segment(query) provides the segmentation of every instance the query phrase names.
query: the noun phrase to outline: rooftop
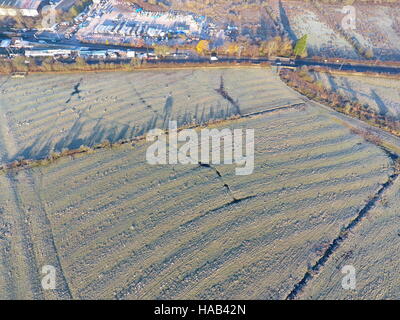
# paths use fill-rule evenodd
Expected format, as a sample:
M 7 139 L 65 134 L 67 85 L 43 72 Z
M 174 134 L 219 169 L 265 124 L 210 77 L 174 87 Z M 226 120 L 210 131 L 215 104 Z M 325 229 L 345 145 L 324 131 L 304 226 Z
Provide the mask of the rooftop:
M 0 0 L 0 7 L 7 8 L 27 9 L 38 9 L 38 8 L 43 0 Z

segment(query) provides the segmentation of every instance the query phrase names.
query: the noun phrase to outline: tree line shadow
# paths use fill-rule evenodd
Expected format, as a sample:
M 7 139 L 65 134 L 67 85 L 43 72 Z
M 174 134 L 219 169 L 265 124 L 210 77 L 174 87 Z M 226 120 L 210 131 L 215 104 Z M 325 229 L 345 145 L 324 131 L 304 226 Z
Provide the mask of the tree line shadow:
M 176 121 L 178 128 L 191 125 L 202 125 L 208 123 L 213 120 L 224 120 L 238 114 L 238 106 L 227 102 L 224 104 L 219 101 L 212 107 L 196 105 L 194 108 L 187 108 L 183 111 L 179 112 L 174 112 L 174 98 L 170 94 L 166 99 L 162 112 L 153 112 L 147 120 L 140 120 L 136 123 L 130 122 L 123 122 L 112 120 L 108 120 L 103 117 L 97 118 L 93 118 L 82 115 L 73 124 L 63 137 L 58 137 L 53 130 L 57 130 L 57 127 L 53 127 L 49 131 L 38 135 L 34 141 L 27 146 L 25 146 L 10 160 L 25 159 L 30 159 L 35 160 L 44 158 L 48 156 L 53 152 L 61 152 L 66 149 L 70 150 L 79 148 L 82 146 L 93 147 L 106 141 L 114 143 L 143 136 L 152 129 L 157 128 L 165 130 L 168 129 L 169 121 Z

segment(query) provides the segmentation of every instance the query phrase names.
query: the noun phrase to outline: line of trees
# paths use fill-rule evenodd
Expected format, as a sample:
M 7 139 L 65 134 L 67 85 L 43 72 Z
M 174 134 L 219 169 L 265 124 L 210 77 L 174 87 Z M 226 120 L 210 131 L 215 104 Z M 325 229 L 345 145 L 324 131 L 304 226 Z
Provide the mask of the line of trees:
M 218 54 L 226 55 L 232 57 L 252 57 L 254 58 L 259 57 L 282 56 L 293 56 L 293 43 L 286 37 L 277 36 L 267 41 L 260 41 L 256 42 L 248 41 L 243 41 L 233 42 L 225 41 L 223 45 L 218 47 L 213 47 L 211 42 L 207 40 L 200 40 L 193 49 L 200 55 L 208 55 L 214 52 Z M 175 51 L 171 47 L 170 52 Z
M 367 59 L 372 59 L 374 56 L 373 49 L 363 46 L 356 37 L 347 31 L 343 29 L 341 25 L 336 22 L 333 18 L 326 14 L 324 8 L 320 2 L 325 3 L 322 1 L 313 1 L 314 7 L 322 17 L 324 17 L 332 29 L 342 36 L 354 49 L 358 54 L 358 55 Z M 349 0 L 342 2 L 337 2 L 342 4 L 347 5 L 353 4 L 354 0 Z M 335 2 L 328 2 L 333 4 Z
M 230 62 L 219 62 L 216 64 L 209 64 L 208 62 L 200 63 L 194 63 L 188 62 L 184 64 L 168 63 L 163 63 L 161 59 L 160 63 L 150 64 L 145 60 L 133 58 L 127 63 L 99 62 L 91 64 L 87 63 L 83 58 L 77 58 L 74 63 L 64 63 L 50 58 L 46 58 L 39 63 L 33 59 L 28 59 L 24 57 L 17 57 L 13 59 L 0 60 L 0 74 L 10 74 L 20 72 L 66 72 L 89 71 L 133 71 L 138 69 L 163 68 L 180 68 L 185 67 L 189 68 L 204 67 L 211 67 L 230 66 Z M 252 63 L 240 63 L 244 66 L 248 66 Z M 260 65 L 263 66 L 270 66 L 267 62 Z M 30 61 L 33 63 L 26 63 Z
M 50 57 L 38 60 L 33 58 L 28 58 L 21 56 L 19 56 L 12 59 L 6 59 L 0 60 L 0 73 L 5 73 L 7 74 L 15 72 L 29 72 L 74 71 L 120 70 L 124 70 L 129 71 L 146 64 L 146 60 L 141 60 L 137 58 L 133 58 L 127 63 L 108 63 L 102 62 L 91 64 L 87 63 L 83 58 L 79 57 L 72 63 L 65 63 L 56 60 Z
M 58 22 L 69 21 L 71 21 L 77 16 L 87 7 L 93 3 L 93 1 L 91 0 L 78 0 L 76 1 L 75 1 L 74 5 L 70 7 L 68 11 L 59 11 L 56 18 Z
M 309 69 L 306 67 L 302 67 L 301 69 L 296 71 L 286 70 L 281 71 L 280 76 L 285 83 L 297 91 L 311 99 L 325 104 L 342 113 L 352 116 L 370 124 L 378 127 L 398 136 L 400 136 L 400 120 L 390 115 L 383 115 L 375 111 L 367 104 L 363 104 L 355 99 L 352 100 L 324 87 L 322 82 L 315 80 L 313 76 L 309 73 Z

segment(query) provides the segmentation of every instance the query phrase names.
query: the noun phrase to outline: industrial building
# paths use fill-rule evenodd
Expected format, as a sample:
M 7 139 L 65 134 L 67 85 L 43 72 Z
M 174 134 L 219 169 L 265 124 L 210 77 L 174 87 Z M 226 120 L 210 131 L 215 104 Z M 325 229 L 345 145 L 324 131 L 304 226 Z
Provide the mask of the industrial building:
M 20 13 L 23 16 L 29 16 L 34 17 L 39 15 L 39 11 L 44 0 L 0 0 L 0 16 L 15 16 Z
M 72 52 L 71 50 L 63 49 L 42 49 L 38 50 L 25 50 L 25 56 L 28 57 L 58 57 L 56 56 L 63 57 L 68 57 L 70 56 Z

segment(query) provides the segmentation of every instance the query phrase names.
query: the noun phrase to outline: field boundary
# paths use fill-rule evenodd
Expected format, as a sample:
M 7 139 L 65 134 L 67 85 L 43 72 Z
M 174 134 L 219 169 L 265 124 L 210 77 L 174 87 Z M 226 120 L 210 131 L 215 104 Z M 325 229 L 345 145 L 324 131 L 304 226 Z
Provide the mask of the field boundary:
M 304 289 L 311 280 L 318 275 L 329 259 L 340 247 L 343 242 L 347 239 L 355 227 L 359 225 L 382 197 L 385 192 L 393 185 L 398 178 L 400 174 L 398 167 L 398 158 L 394 164 L 395 173 L 391 175 L 385 183 L 383 183 L 379 189 L 357 214 L 355 218 L 351 220 L 347 226 L 343 228 L 339 234 L 329 245 L 322 255 L 312 267 L 308 270 L 300 281 L 296 283 L 292 291 L 287 295 L 286 300 L 294 300 L 302 293 Z
M 143 66 L 131 66 L 126 64 L 114 65 L 118 67 L 111 69 L 112 68 L 96 69 L 86 69 L 60 70 L 56 70 L 38 71 L 40 70 L 27 71 L 27 77 L 31 74 L 78 74 L 87 73 L 110 72 L 131 72 L 153 70 L 162 70 L 160 71 L 169 70 L 176 70 L 199 69 L 207 69 L 212 68 L 216 69 L 227 68 L 266 68 L 270 69 L 271 67 L 270 63 L 266 62 L 260 63 L 242 62 L 238 62 L 234 64 L 227 62 L 206 62 L 182 64 L 165 63 L 161 62 L 162 63 L 151 64 L 147 64 Z M 0 71 L 0 75 L 9 75 L 10 77 L 11 73 L 5 72 Z
M 343 242 L 347 239 L 355 227 L 359 225 L 382 197 L 387 190 L 396 182 L 400 175 L 400 157 L 396 147 L 388 146 L 384 139 L 388 135 L 393 136 L 397 141 L 398 137 L 379 128 L 371 125 L 361 120 L 342 113 L 317 101 L 311 100 L 285 83 L 290 90 L 302 98 L 302 100 L 330 112 L 339 121 L 350 129 L 354 134 L 358 134 L 365 140 L 375 145 L 386 153 L 386 154 L 392 162 L 392 168 L 394 172 L 380 187 L 371 197 L 367 202 L 358 212 L 355 217 L 343 228 L 339 234 L 329 245 L 318 260 L 309 268 L 300 281 L 296 283 L 290 293 L 286 296 L 285 300 L 294 300 L 301 294 L 310 281 L 318 275 L 329 259 L 340 247 Z M 384 138 L 381 139 L 369 133 L 370 128 L 380 131 L 384 134 Z M 352 125 L 350 121 L 356 121 L 359 126 Z M 283 83 L 285 82 L 278 76 Z M 359 128 L 362 124 L 362 129 Z
M 331 116 L 335 117 L 336 119 L 346 123 L 346 126 L 361 128 L 366 132 L 373 133 L 376 137 L 374 144 L 382 148 L 387 151 L 392 152 L 396 154 L 400 154 L 400 137 L 394 133 L 381 127 L 377 124 L 373 123 L 370 121 L 365 121 L 354 115 L 339 111 L 335 108 L 328 105 L 321 101 L 315 100 L 317 99 L 312 99 L 305 95 L 300 92 L 289 85 L 278 75 L 277 76 L 287 87 L 291 92 L 296 93 L 298 97 L 304 101 L 329 112 Z M 382 140 L 382 142 L 377 143 L 378 140 Z M 363 137 L 365 140 L 365 135 Z

